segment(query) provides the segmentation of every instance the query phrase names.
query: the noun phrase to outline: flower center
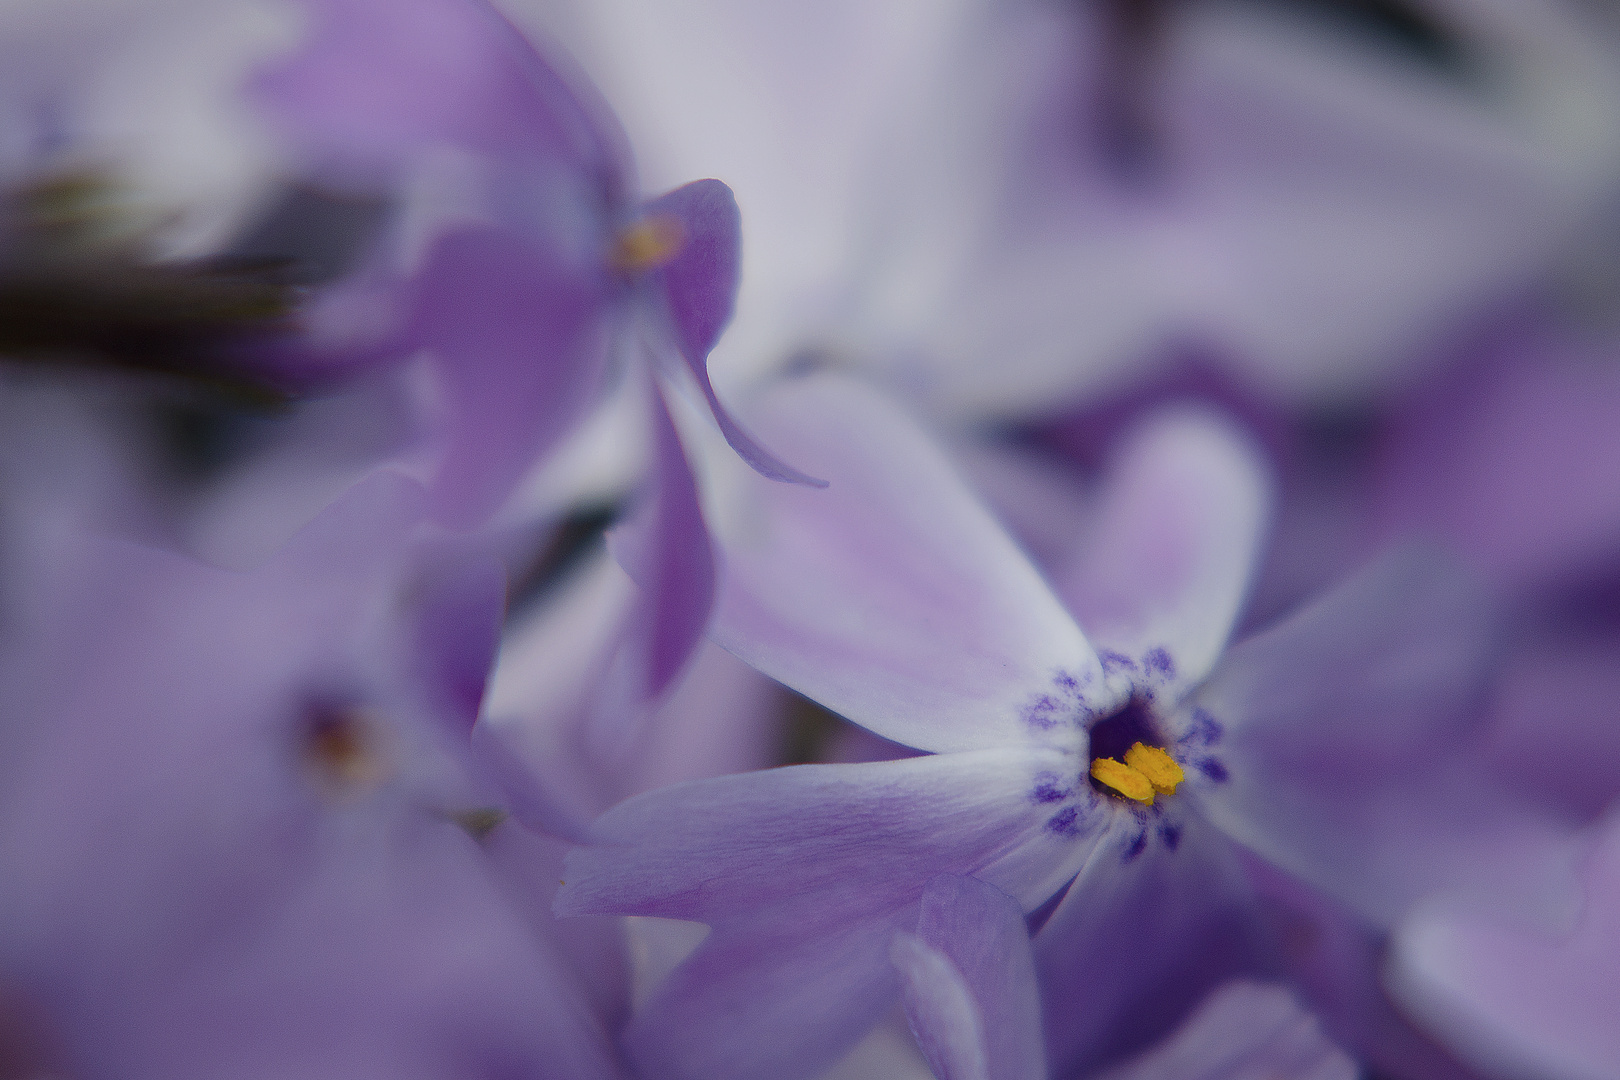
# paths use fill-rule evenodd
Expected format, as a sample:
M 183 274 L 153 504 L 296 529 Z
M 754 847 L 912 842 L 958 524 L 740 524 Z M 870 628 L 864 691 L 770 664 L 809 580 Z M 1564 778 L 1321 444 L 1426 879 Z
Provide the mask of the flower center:
M 1185 776 L 1183 770 L 1164 749 L 1135 742 L 1126 753 L 1124 763 L 1109 757 L 1097 757 L 1091 762 L 1090 775 L 1101 784 L 1121 795 L 1152 806 L 1156 795 L 1171 795 Z
M 367 710 L 359 706 L 317 707 L 309 718 L 303 734 L 302 754 L 323 788 L 331 794 L 343 797 L 362 795 L 370 792 L 387 780 L 392 770 L 382 744 L 380 722 Z
M 620 231 L 614 242 L 610 258 L 611 265 L 619 270 L 633 273 L 654 270 L 668 263 L 679 251 L 686 239 L 680 220 L 667 216 L 653 216 L 641 220 Z
M 1181 767 L 1162 747 L 1165 742 L 1145 701 L 1134 695 L 1120 710 L 1092 726 L 1089 734 L 1092 757 L 1090 776 L 1102 790 L 1152 806 L 1156 795 L 1171 795 L 1185 776 Z

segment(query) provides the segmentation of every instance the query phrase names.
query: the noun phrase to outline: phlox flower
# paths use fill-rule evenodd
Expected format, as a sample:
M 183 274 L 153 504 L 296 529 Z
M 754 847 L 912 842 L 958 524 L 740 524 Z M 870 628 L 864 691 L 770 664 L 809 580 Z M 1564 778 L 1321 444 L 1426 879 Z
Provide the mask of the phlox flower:
M 415 482 L 384 471 L 344 495 L 262 568 L 246 574 L 218 570 L 169 551 L 41 527 L 31 551 L 14 544 L 7 569 L 30 569 L 37 579 L 8 612 L 0 828 L 0 1007 L 31 1036 L 33 1058 L 16 1063 L 30 1074 L 88 1077 L 453 1077 L 539 1074 L 605 1080 L 622 1075 L 606 1034 L 610 997 L 597 988 L 618 947 L 584 926 L 566 942 L 543 911 L 552 855 L 505 818 L 502 796 L 466 745 L 500 622 L 500 575 L 427 528 L 428 496 Z
M 677 785 L 628 800 L 599 819 L 570 861 L 556 911 L 643 914 L 707 922 L 710 936 L 629 1024 L 624 1045 L 649 1077 L 808 1076 L 837 1058 L 878 1016 L 898 991 L 889 942 L 915 925 L 922 893 L 940 873 L 976 878 L 1050 921 L 1043 933 L 1065 942 L 1044 976 L 1047 1036 L 1060 1074 L 1129 996 L 1154 981 L 1158 956 L 1186 955 L 1204 910 L 1228 900 L 1236 844 L 1385 921 L 1442 880 L 1477 872 L 1478 845 L 1492 844 L 1506 863 L 1516 852 L 1500 842 L 1520 821 L 1497 815 L 1429 753 L 1464 717 L 1484 657 L 1485 615 L 1467 585 L 1418 558 L 1394 559 L 1281 626 L 1229 652 L 1224 643 L 1242 601 L 1268 514 L 1267 477 L 1246 442 L 1203 413 L 1173 413 L 1146 426 L 1121 452 L 1084 557 L 1058 575 L 1061 601 L 919 429 L 874 394 L 834 377 L 789 383 L 759 413 L 788 451 L 831 479 L 824 493 L 767 485 L 718 469 L 709 508 L 725 566 L 709 635 L 748 663 L 881 736 L 927 754 L 870 764 L 801 766 Z M 1090 949 L 1100 962 L 1071 968 Z
M 611 354 L 652 356 L 655 370 L 680 368 L 704 395 L 727 438 L 752 465 L 779 479 L 815 483 L 767 454 L 723 409 L 708 379 L 706 361 L 732 314 L 741 259 L 740 219 L 731 191 L 717 180 L 699 180 L 647 202 L 638 195 L 628 149 L 610 112 L 564 63 L 547 61 L 505 18 L 481 0 L 413 0 L 407 7 L 354 0 L 310 0 L 307 34 L 295 52 L 259 74 L 252 89 L 304 173 L 350 186 L 374 186 L 406 203 L 400 228 L 371 271 L 329 300 L 336 316 L 353 313 L 359 296 L 379 297 L 397 312 L 379 340 L 346 347 L 397 364 L 425 352 L 439 400 L 431 427 L 439 452 L 427 481 L 441 519 L 462 529 L 478 524 L 502 504 L 528 469 L 557 444 L 601 398 Z
M 743 287 L 753 306 L 718 353 L 717 368 L 735 378 L 815 352 L 879 376 L 917 403 L 951 415 L 1021 417 L 1117 390 L 1190 345 L 1209 351 L 1258 393 L 1282 403 L 1361 397 L 1396 383 L 1488 306 L 1542 278 L 1605 210 L 1620 138 L 1611 118 L 1620 95 L 1608 33 L 1561 0 L 1495 0 L 1303 11 L 1281 5 L 1137 3 L 1052 4 L 1034 0 L 826 5 L 813 23 L 730 0 L 610 0 L 572 5 L 568 35 L 662 175 L 723 167 L 748 211 L 757 249 Z

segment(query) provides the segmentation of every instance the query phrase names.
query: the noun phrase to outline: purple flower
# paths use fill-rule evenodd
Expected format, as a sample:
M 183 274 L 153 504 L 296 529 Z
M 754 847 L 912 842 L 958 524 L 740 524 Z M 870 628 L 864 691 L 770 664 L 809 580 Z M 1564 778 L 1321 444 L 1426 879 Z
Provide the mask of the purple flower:
M 422 529 L 428 502 L 418 484 L 383 472 L 348 492 L 261 570 L 245 575 L 220 571 L 163 551 L 75 534 L 52 534 L 43 571 L 4 656 L 7 765 L 0 791 L 0 985 L 41 1033 L 39 1071 L 76 1077 L 499 1077 L 540 1074 L 607 1080 L 619 1074 L 595 991 L 573 967 L 568 937 L 526 908 L 525 866 L 547 859 L 512 833 L 498 794 L 467 750 L 465 735 L 489 662 L 502 593 Z
M 429 240 L 415 268 L 402 250 L 379 272 L 400 311 L 395 335 L 373 349 L 396 363 L 427 350 L 441 399 L 433 427 L 440 451 L 429 485 L 439 519 L 461 529 L 478 524 L 499 507 L 532 464 L 556 446 L 601 394 L 606 363 L 616 340 L 629 355 L 647 351 L 658 369 L 681 367 L 706 397 L 727 439 L 750 464 L 776 479 L 817 483 L 773 458 L 728 416 L 708 382 L 707 359 L 732 313 L 740 269 L 740 218 L 731 191 L 715 179 L 694 182 L 641 205 L 635 196 L 628 155 L 614 121 L 591 93 L 572 84 L 483 0 L 413 0 L 407 9 L 360 0 L 311 0 L 312 33 L 299 52 L 262 75 L 256 90 L 314 173 L 385 184 L 404 194 L 430 180 L 448 153 L 454 161 L 450 206 L 417 207 Z
M 920 432 L 873 395 L 834 379 L 809 379 L 782 390 L 763 412 L 786 447 L 834 481 L 824 494 L 760 484 L 734 470 L 720 480 L 713 510 L 726 568 L 710 636 L 751 664 L 886 738 L 933 753 L 897 762 L 799 767 L 680 785 L 629 800 L 602 817 L 571 861 L 557 911 L 638 913 L 708 922 L 712 934 L 628 1028 L 629 1053 L 650 1076 L 809 1075 L 857 1037 L 896 991 L 885 942 L 912 924 L 928 881 L 947 873 L 994 885 L 1032 913 L 1076 878 L 1042 935 L 1063 943 L 1043 972 L 1055 1068 L 1100 1050 L 1135 978 L 1152 985 L 1160 963 L 1191 955 L 1206 912 L 1230 900 L 1230 838 L 1386 922 L 1438 883 L 1476 873 L 1479 844 L 1512 858 L 1489 804 L 1450 769 L 1424 758 L 1463 718 L 1480 667 L 1483 618 L 1468 589 L 1420 560 L 1395 560 L 1216 663 L 1241 600 L 1266 516 L 1266 482 L 1246 444 L 1201 414 L 1172 414 L 1146 427 L 1120 454 L 1096 534 L 1058 582 L 1087 635 Z M 1100 947 L 1108 963 L 1069 963 Z

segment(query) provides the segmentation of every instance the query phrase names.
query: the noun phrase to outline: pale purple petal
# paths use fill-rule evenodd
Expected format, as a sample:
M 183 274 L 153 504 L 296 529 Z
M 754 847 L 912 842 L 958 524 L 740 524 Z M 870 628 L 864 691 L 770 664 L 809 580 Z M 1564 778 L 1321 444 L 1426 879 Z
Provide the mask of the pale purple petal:
M 1096 1080 L 1276 1080 L 1356 1080 L 1361 1074 L 1356 1062 L 1330 1041 L 1317 1021 L 1285 988 L 1250 982 L 1233 982 L 1214 992 L 1180 1028 L 1162 1044 L 1131 1063 L 1100 1075 Z
M 708 358 L 732 316 L 741 272 L 741 219 L 732 191 L 718 180 L 708 179 L 689 183 L 650 202 L 643 211 L 648 218 L 669 217 L 681 224 L 682 242 L 677 254 L 656 273 L 678 350 L 704 396 L 724 437 L 734 450 L 760 474 L 775 480 L 821 488 L 828 482 L 807 475 L 777 459 L 740 426 L 719 401 L 708 374 Z
M 1191 410 L 1164 414 L 1136 433 L 1119 451 L 1100 513 L 1098 530 L 1056 575 L 1056 589 L 1098 650 L 1106 649 L 1147 670 L 1170 663 L 1164 677 L 1179 687 L 1194 684 L 1207 674 L 1223 647 L 1247 592 L 1269 516 L 1270 494 L 1267 473 L 1255 447 L 1217 416 Z
M 496 509 L 536 459 L 560 440 L 596 396 L 605 349 L 605 280 L 581 273 L 548 254 L 546 249 L 492 227 L 469 227 L 441 236 L 430 251 L 417 282 L 415 341 L 432 352 L 443 391 L 444 457 L 431 484 L 438 518 L 451 527 L 470 528 Z
M 1385 925 L 1427 891 L 1468 885 L 1536 892 L 1561 880 L 1561 859 L 1550 855 L 1562 830 L 1510 789 L 1496 789 L 1469 756 L 1468 725 L 1479 713 L 1493 625 L 1490 609 L 1466 577 L 1444 562 L 1410 553 L 1389 557 L 1289 620 L 1231 650 L 1191 706 L 1222 737 L 1208 758 L 1195 762 L 1189 778 L 1203 790 L 1209 816 L 1220 828 L 1270 861 L 1334 896 L 1374 923 Z
M 464 734 L 477 720 L 487 682 L 494 663 L 506 607 L 507 580 L 504 565 L 490 556 L 474 556 L 448 559 L 448 565 L 434 569 L 417 586 L 409 614 L 415 663 L 412 670 L 425 696 L 435 707 L 435 713 L 449 719 Z
M 1215 716 L 1228 734 L 1249 733 L 1255 740 L 1287 740 L 1289 752 L 1303 759 L 1308 746 L 1318 759 L 1393 761 L 1460 736 L 1476 717 L 1498 627 L 1497 610 L 1480 585 L 1460 567 L 1434 552 L 1409 547 L 1392 552 L 1275 626 L 1230 648 L 1193 703 Z
M 914 1038 L 937 1080 L 989 1080 L 990 1075 L 986 1049 L 986 1023 L 962 974 L 946 955 L 910 933 L 899 933 L 890 946 L 890 958 L 901 977 L 902 998 Z
M 745 925 L 716 929 L 664 984 L 628 1027 L 622 1042 L 644 1080 L 754 1080 L 810 1080 L 844 1055 L 871 1027 L 895 998 L 898 981 L 887 954 L 887 943 L 908 918 L 894 913 L 862 920 L 829 934 L 807 938 L 790 918 L 769 912 Z
M 814 377 L 785 384 L 755 413 L 792 456 L 835 482 L 826 492 L 762 483 L 738 468 L 723 474 L 719 512 L 710 519 L 720 540 L 726 569 L 711 635 L 718 643 L 765 673 L 888 739 L 927 750 L 959 750 L 1033 739 L 1073 740 L 1076 724 L 1094 709 L 1101 668 L 1083 636 L 1040 577 L 923 431 L 881 397 L 846 379 Z
M 389 169 L 438 144 L 451 144 L 488 154 L 530 160 L 565 160 L 581 166 L 618 168 L 618 139 L 604 110 L 588 106 L 491 5 L 477 0 L 305 0 L 309 23 L 306 38 L 290 57 L 267 68 L 256 79 L 252 90 L 298 147 L 332 163 Z
M 1620 1074 L 1620 815 L 1612 815 L 1593 831 L 1595 843 L 1584 868 L 1582 905 L 1572 927 L 1539 927 L 1468 908 L 1430 907 L 1401 926 L 1394 951 L 1391 986 L 1417 1018 L 1488 1075 L 1507 1077 L 1533 1076 L 1541 1080 L 1603 1080 Z
M 1018 902 L 1000 890 L 971 878 L 942 874 L 924 892 L 916 934 L 898 935 L 890 954 L 902 976 L 907 1011 L 914 1034 L 940 1080 L 1043 1080 L 1046 1074 L 1040 1023 L 1040 1002 L 1024 913 Z
M 1041 982 L 1047 1052 L 1055 1076 L 1085 1075 L 1126 1055 L 1141 1052 L 1166 1036 L 1204 995 L 1229 978 L 1253 971 L 1262 953 L 1242 871 L 1220 834 L 1194 813 L 1178 824 L 1148 821 L 1138 828 L 1117 828 L 1099 848 L 1035 938 L 1035 955 Z M 1159 825 L 1174 828 L 1174 849 L 1158 834 Z
M 613 531 L 609 538 L 610 550 L 641 590 L 641 599 L 632 617 L 631 637 L 624 645 L 636 650 L 637 690 L 646 703 L 659 699 L 681 673 L 704 633 L 714 601 L 715 561 L 692 473 L 662 397 L 655 394 L 651 409 L 654 429 L 653 493 L 634 521 Z
M 1019 853 L 1048 834 L 1081 859 L 1090 842 L 1075 812 L 1052 825 L 1061 804 L 1052 789 L 1061 780 L 1073 784 L 1076 768 L 1072 756 L 1035 748 L 1006 748 L 857 765 L 805 765 L 678 784 L 626 800 L 593 825 L 590 845 L 569 854 L 567 882 L 555 905 L 559 914 L 610 913 L 643 914 L 724 924 L 766 909 L 800 925 L 800 933 L 911 905 L 938 873 L 1009 872 L 993 879 L 1032 906 L 1051 893 L 1049 864 L 1039 874 L 1022 872 Z

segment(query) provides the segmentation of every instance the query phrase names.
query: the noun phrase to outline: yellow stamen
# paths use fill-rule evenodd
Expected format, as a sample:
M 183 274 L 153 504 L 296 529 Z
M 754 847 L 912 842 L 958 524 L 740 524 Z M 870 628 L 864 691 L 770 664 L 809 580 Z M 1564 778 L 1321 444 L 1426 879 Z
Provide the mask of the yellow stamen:
M 1111 758 L 1097 758 L 1092 761 L 1090 771 L 1092 777 L 1125 796 L 1148 805 L 1152 805 L 1155 793 L 1154 785 L 1145 775 L 1134 768 Z
M 1177 785 L 1185 779 L 1184 771 L 1164 750 L 1137 742 L 1126 752 L 1125 763 L 1148 779 L 1157 793 L 1165 795 L 1173 794 Z
M 686 238 L 679 219 L 667 216 L 654 216 L 639 221 L 623 229 L 616 238 L 610 257 L 610 263 L 617 269 L 628 272 L 645 272 L 665 265 L 679 252 Z

